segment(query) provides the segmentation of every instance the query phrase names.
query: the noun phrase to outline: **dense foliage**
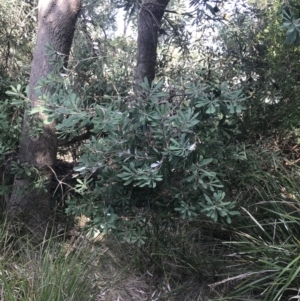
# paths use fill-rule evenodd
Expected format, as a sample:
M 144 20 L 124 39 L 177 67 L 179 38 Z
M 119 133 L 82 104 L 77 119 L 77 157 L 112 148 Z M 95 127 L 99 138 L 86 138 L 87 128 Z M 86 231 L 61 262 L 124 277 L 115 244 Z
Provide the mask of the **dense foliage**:
M 30 115 L 30 135 L 38 136 L 43 127 L 36 113 L 43 113 L 46 117 L 45 124 L 57 121 L 56 129 L 59 140 L 58 164 L 53 170 L 55 180 L 51 192 L 53 210 L 61 210 L 71 216 L 85 216 L 88 221 L 86 228 L 117 236 L 120 241 L 150 246 L 149 237 L 163 229 L 176 233 L 182 224 L 186 227 L 196 224 L 202 232 L 210 223 L 219 229 L 226 230 L 230 247 L 224 251 L 231 259 L 225 262 L 232 270 L 231 280 L 237 285 L 233 298 L 251 297 L 255 300 L 278 300 L 282 298 L 295 298 L 299 280 L 297 235 L 299 231 L 299 166 L 299 103 L 299 1 L 286 2 L 282 6 L 280 1 L 238 1 L 231 6 L 221 1 L 190 1 L 190 6 L 179 1 L 171 1 L 166 12 L 160 32 L 155 81 L 150 84 L 146 79 L 137 86 L 134 78 L 135 70 L 137 15 L 141 1 L 103 1 L 97 4 L 92 1 L 85 0 L 78 24 L 68 68 L 64 68 L 64 57 L 49 46 L 47 51 L 56 70 L 40 81 L 37 89 L 42 105 L 30 110 L 27 87 L 29 68 L 35 36 L 35 2 L 9 0 L 0 3 L 0 92 L 0 163 L 2 167 L 0 193 L 4 203 L 9 198 L 13 177 L 28 177 L 34 186 L 43 189 L 46 182 L 38 169 L 20 162 L 17 154 L 25 109 Z M 116 33 L 121 7 L 124 14 L 125 34 Z M 228 282 L 220 273 L 214 287 Z

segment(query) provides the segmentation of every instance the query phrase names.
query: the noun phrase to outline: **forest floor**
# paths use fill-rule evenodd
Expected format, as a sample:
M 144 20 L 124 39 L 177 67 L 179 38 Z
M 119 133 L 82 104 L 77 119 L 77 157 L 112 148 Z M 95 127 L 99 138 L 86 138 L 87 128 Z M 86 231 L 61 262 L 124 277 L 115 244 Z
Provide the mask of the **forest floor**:
M 142 300 L 157 301 L 205 301 L 222 294 L 209 286 L 220 279 L 217 274 L 222 270 L 216 260 L 223 253 L 222 244 L 219 239 L 209 240 L 195 225 L 190 228 L 189 238 L 182 233 L 172 234 L 163 233 L 164 237 L 150 237 L 145 246 L 139 247 L 133 244 L 122 243 L 110 236 L 90 238 L 81 231 L 81 227 L 85 222 L 84 218 L 79 220 L 63 235 L 59 235 L 43 241 L 38 245 L 30 240 L 30 235 L 19 225 L 3 222 L 0 227 L 0 301 L 34 300 L 38 301 L 53 300 L 65 300 L 122 301 Z M 55 289 L 48 291 L 49 287 L 55 285 Z M 170 235 L 167 243 L 165 235 Z M 222 285 L 222 291 L 227 288 Z M 81 285 L 82 289 L 77 290 Z

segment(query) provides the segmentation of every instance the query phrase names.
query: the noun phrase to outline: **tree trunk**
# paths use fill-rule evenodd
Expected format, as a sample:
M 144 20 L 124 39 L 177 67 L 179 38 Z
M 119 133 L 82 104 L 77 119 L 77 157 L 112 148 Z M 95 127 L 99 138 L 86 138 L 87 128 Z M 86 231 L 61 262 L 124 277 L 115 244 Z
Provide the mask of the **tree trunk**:
M 146 76 L 150 85 L 154 79 L 155 75 L 155 70 L 157 54 L 158 32 L 160 28 L 163 15 L 168 4 L 170 0 L 145 0 L 142 5 L 140 10 L 138 24 L 137 56 L 136 77 L 136 85 L 138 90 L 139 83 L 143 81 Z
M 42 134 L 36 139 L 30 138 L 28 124 L 29 116 L 25 113 L 22 135 L 22 140 L 20 144 L 19 155 L 20 161 L 34 167 L 39 171 L 39 175 L 45 177 L 48 183 L 46 189 L 38 189 L 30 186 L 31 182 L 29 179 L 15 177 L 12 194 L 7 206 L 8 215 L 15 215 L 20 213 L 29 220 L 35 219 L 40 222 L 50 217 L 49 200 L 49 190 L 51 185 L 52 173 L 51 168 L 54 164 L 56 159 L 57 149 L 57 138 L 55 132 L 55 122 L 49 125 L 44 125 Z M 49 73 L 54 71 L 55 66 L 50 62 L 50 58 L 46 53 L 45 47 L 48 45 L 59 55 L 64 55 L 66 61 L 69 54 L 74 34 L 75 25 L 81 6 L 81 0 L 40 0 L 38 7 L 38 30 L 29 84 L 29 95 L 31 102 L 31 109 L 40 105 L 39 100 L 35 90 L 40 79 L 46 77 Z M 46 117 L 39 113 L 40 120 L 43 121 Z M 54 92 L 46 88 L 43 92 L 53 93 Z

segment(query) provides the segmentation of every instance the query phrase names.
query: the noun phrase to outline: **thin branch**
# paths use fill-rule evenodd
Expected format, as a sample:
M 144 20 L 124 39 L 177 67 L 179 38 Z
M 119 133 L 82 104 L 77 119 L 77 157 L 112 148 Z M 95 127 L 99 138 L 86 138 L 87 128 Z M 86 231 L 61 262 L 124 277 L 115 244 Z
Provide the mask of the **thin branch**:
M 90 131 L 87 131 L 87 132 L 81 135 L 75 137 L 70 140 L 66 139 L 60 140 L 58 142 L 58 146 L 68 146 L 78 142 L 80 142 L 82 141 L 90 138 L 92 134 Z

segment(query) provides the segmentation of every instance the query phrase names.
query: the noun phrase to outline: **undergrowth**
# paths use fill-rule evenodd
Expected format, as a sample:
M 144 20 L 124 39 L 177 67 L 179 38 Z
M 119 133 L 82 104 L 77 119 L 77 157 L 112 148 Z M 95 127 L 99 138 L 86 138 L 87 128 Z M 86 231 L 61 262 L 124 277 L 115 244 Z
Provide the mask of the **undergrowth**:
M 67 244 L 63 242 L 61 238 L 52 237 L 37 245 L 32 241 L 30 233 L 24 233 L 21 225 L 9 223 L 7 220 L 2 220 L 0 227 L 0 284 L 1 300 L 9 301 L 24 300 L 58 300 L 94 300 L 92 297 L 92 284 L 86 278 L 90 269 L 92 258 L 89 259 L 83 255 L 80 248 L 75 252 L 68 250 Z
M 230 251 L 227 255 L 227 270 L 222 280 L 216 282 L 210 286 L 217 289 L 219 285 L 230 287 L 230 293 L 219 300 L 260 300 L 264 301 L 275 300 L 300 300 L 299 288 L 300 282 L 299 271 L 300 273 L 299 238 L 300 230 L 299 167 L 295 164 L 287 164 L 283 158 L 270 153 L 264 155 L 266 170 L 257 170 L 248 181 L 248 188 L 239 195 L 241 207 L 243 213 L 232 230 L 232 240 L 227 242 Z
M 142 246 L 121 241 L 112 233 L 92 239 L 85 237 L 77 226 L 69 230 L 61 237 L 52 237 L 36 244 L 22 226 L 2 218 L 0 226 L 0 298 L 5 301 L 26 300 L 42 301 L 47 300 L 90 300 L 101 301 L 144 300 L 159 301 L 258 300 L 299 300 L 300 271 L 299 240 L 300 234 L 299 167 L 278 154 L 261 150 L 247 153 L 248 164 L 244 172 L 236 175 L 237 179 L 228 179 L 236 185 L 231 190 L 231 197 L 237 202 L 241 215 L 235 219 L 232 225 L 214 222 L 203 216 L 196 218 L 192 221 L 180 219 L 162 223 L 159 216 L 153 214 L 149 220 L 146 234 L 148 238 Z

